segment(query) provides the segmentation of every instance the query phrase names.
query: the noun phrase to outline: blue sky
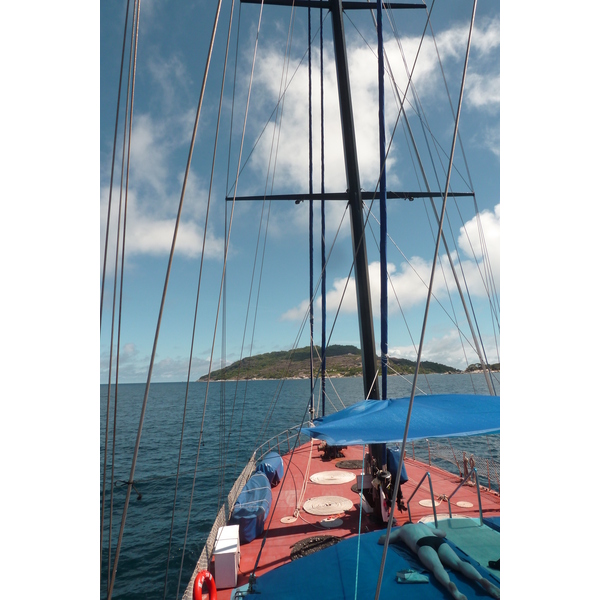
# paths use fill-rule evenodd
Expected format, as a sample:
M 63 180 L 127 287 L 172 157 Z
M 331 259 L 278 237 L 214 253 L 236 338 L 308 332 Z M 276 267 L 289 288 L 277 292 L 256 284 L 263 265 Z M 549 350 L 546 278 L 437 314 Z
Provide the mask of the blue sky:
M 128 228 L 121 341 L 120 381 L 145 381 L 170 244 L 212 23 L 212 10 L 206 2 L 187 2 L 180 15 L 158 2 L 143 3 L 140 22 L 128 204 Z M 182 381 L 186 376 L 209 181 L 223 43 L 230 6 L 225 6 L 222 15 L 186 195 L 154 372 L 156 381 Z M 461 121 L 461 133 L 498 293 L 500 289 L 499 263 L 499 123 L 500 97 L 499 64 L 500 41 L 499 4 L 482 2 L 478 10 Z M 290 349 L 295 342 L 308 304 L 308 204 L 272 203 L 255 330 L 246 332 L 244 354 Z M 427 292 L 420 279 L 428 280 L 435 244 L 423 201 L 410 202 L 395 200 L 388 205 L 389 234 L 390 355 L 414 358 Z M 278 98 L 285 35 L 290 25 L 290 10 L 268 6 L 263 13 L 251 101 L 252 116 L 246 132 L 244 162 L 256 138 L 261 137 L 240 179 L 238 194 L 258 194 L 265 190 L 274 128 L 271 120 L 259 137 Z M 306 10 L 297 10 L 293 24 L 294 32 L 275 174 L 270 184 L 277 193 L 308 191 L 307 81 Z M 378 175 L 376 42 L 370 17 L 353 12 L 346 23 L 362 190 L 374 190 Z M 222 264 L 227 137 L 221 133 L 209 220 L 192 379 L 206 373 L 211 348 Z M 259 232 L 261 203 L 236 203 L 229 262 L 226 361 L 239 359 L 250 291 L 252 264 Z M 104 239 L 124 7 L 118 2 L 101 3 L 100 161 L 102 245 Z M 469 1 L 434 8 L 432 23 L 453 104 L 457 102 L 471 8 Z M 413 78 L 426 119 L 442 152 L 449 153 L 452 125 L 444 89 L 431 38 L 422 46 Z M 485 311 L 481 324 L 491 363 L 498 360 L 499 344 L 476 273 L 481 256 L 469 256 L 465 249 L 477 239 L 472 199 L 461 199 L 447 217 L 459 246 L 454 251 L 461 256 L 475 303 Z M 332 252 L 327 272 L 328 336 L 351 264 L 351 240 L 343 203 L 327 204 L 327 252 Z M 325 20 L 325 45 L 326 191 L 344 191 L 345 182 L 334 68 L 329 41 L 331 23 Z M 477 359 L 471 351 L 465 358 L 456 329 L 444 315 L 449 302 L 442 300 L 446 308 L 431 310 L 424 358 L 463 368 Z M 388 190 L 423 190 L 414 173 L 414 160 L 407 151 L 405 130 L 397 128 L 388 163 Z M 394 16 L 406 62 L 413 64 L 425 20 L 423 11 L 405 11 Z M 353 278 L 342 305 L 330 343 L 359 344 Z M 368 245 L 376 336 L 379 341 L 378 204 L 374 202 Z M 238 71 L 248 73 L 260 7 L 243 6 L 243 26 Z M 406 78 L 401 51 L 387 23 L 386 50 L 398 89 L 404 91 Z M 105 310 L 101 343 L 101 380 L 106 382 L 111 319 Z M 451 188 L 467 192 L 468 173 L 458 151 Z M 390 90 L 385 97 L 388 141 L 399 111 Z M 318 133 L 319 97 L 315 91 L 315 190 L 320 184 Z M 243 77 L 238 84 L 236 119 L 241 121 L 247 90 Z M 447 158 L 441 158 L 431 187 L 443 186 Z M 105 307 L 111 307 L 113 259 L 110 255 Z M 447 296 L 443 274 L 438 270 L 436 297 Z M 320 298 L 316 309 L 315 334 L 320 344 Z M 320 208 L 315 204 L 315 240 L 319 240 Z M 303 327 L 299 345 L 309 345 L 308 327 Z M 226 100 L 222 129 L 228 125 L 230 100 Z M 257 274 L 249 320 L 253 324 Z M 413 115 L 411 123 L 416 136 L 421 127 Z M 339 226 L 340 232 L 332 251 L 331 242 Z M 215 361 L 221 357 L 219 333 Z M 320 265 L 320 248 L 316 246 L 315 262 Z M 313 16 L 313 36 L 319 24 Z

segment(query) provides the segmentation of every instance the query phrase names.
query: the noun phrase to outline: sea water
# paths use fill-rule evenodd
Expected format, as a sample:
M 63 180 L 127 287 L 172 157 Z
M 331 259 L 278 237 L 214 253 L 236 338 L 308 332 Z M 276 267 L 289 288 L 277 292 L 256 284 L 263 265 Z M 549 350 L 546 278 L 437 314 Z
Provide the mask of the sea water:
M 289 380 L 283 383 L 277 381 L 213 382 L 208 388 L 205 382 L 151 384 L 145 413 L 113 593 L 115 599 L 138 599 L 180 598 L 189 580 L 218 510 L 256 445 L 307 419 L 311 384 L 306 380 Z M 118 389 L 111 385 L 106 463 L 105 456 L 107 385 L 101 385 L 100 435 L 101 447 L 100 486 L 100 505 L 104 507 L 103 547 L 100 597 L 107 597 L 108 564 L 113 565 L 145 392 L 145 384 L 119 384 Z M 425 376 L 419 379 L 419 393 L 489 393 L 482 373 Z M 362 378 L 340 378 L 325 382 L 325 413 L 329 414 L 363 399 Z M 399 376 L 388 377 L 388 398 L 410 395 L 412 381 Z M 472 438 L 475 445 L 483 443 L 482 454 L 487 454 L 489 440 Z M 499 374 L 494 374 L 495 393 L 499 395 Z M 286 437 L 280 439 L 283 453 L 287 448 Z M 114 419 L 114 405 L 117 409 L 116 425 Z M 317 406 L 318 414 L 322 414 L 322 406 Z M 111 512 L 113 524 L 109 526 Z

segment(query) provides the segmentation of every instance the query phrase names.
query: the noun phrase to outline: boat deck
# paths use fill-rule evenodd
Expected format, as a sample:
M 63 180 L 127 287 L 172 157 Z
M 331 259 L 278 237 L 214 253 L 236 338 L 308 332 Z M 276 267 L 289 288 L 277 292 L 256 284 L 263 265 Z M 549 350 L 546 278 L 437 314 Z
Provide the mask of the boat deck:
M 386 525 L 376 521 L 364 511 L 360 511 L 360 495 L 351 488 L 357 485 L 357 478 L 362 472 L 363 446 L 354 446 L 343 449 L 344 457 L 326 461 L 319 450 L 319 441 L 305 443 L 293 453 L 282 456 L 286 474 L 279 485 L 272 489 L 273 502 L 263 536 L 241 546 L 241 552 L 237 583 L 238 587 L 246 584 L 252 572 L 258 577 L 291 561 L 291 554 L 295 544 L 316 536 L 331 536 L 346 539 L 356 535 L 360 529 L 362 534 L 385 529 Z M 401 486 L 404 502 L 408 500 L 425 474 L 430 472 L 438 520 L 449 516 L 447 501 L 443 498 L 450 496 L 460 483 L 460 478 L 438 468 L 407 458 L 405 464 L 409 480 Z M 475 486 L 464 485 L 452 498 L 452 517 L 466 517 L 479 518 L 477 492 Z M 433 520 L 429 486 L 426 481 L 419 489 L 410 503 L 411 521 Z M 480 487 L 483 518 L 500 516 L 500 498 L 498 493 Z M 394 513 L 395 524 L 400 525 L 409 520 L 407 510 L 401 513 L 396 509 Z M 218 600 L 232 598 L 232 589 L 218 589 Z M 457 532 L 449 532 L 448 539 L 455 541 L 455 536 L 465 535 L 458 526 Z M 312 514 L 304 509 L 305 503 L 312 499 L 310 510 L 329 514 Z M 357 468 L 338 468 L 348 461 L 352 461 Z M 341 473 L 342 479 L 352 480 L 338 483 L 334 473 Z M 316 484 L 310 478 L 316 475 L 324 481 Z M 499 559 L 499 549 L 494 559 Z

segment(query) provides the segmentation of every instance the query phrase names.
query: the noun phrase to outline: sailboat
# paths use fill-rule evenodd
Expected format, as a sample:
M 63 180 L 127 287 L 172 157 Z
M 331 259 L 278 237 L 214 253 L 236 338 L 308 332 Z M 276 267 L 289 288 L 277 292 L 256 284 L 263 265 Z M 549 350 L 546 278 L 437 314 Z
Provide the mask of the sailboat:
M 404 546 L 390 543 L 391 531 L 409 521 L 444 530 L 448 544 L 486 580 L 500 587 L 500 482 L 470 452 L 455 457 L 454 473 L 431 462 L 434 440 L 499 434 L 499 378 L 491 369 L 469 292 L 463 288 L 469 278 L 450 245 L 448 204 L 477 206 L 474 189 L 459 189 L 454 180 L 469 182 L 469 170 L 458 165 L 462 143 L 460 126 L 477 5 L 475 0 L 463 29 L 462 76 L 457 87 L 447 85 L 452 123 L 444 131 L 446 139 L 436 138 L 424 113 L 427 102 L 417 92 L 419 62 L 426 33 L 433 33 L 430 7 L 422 3 L 388 3 L 353 0 L 245 0 L 233 3 L 227 19 L 218 1 L 196 108 L 166 126 L 192 125 L 188 157 L 180 170 L 182 183 L 140 412 L 137 437 L 127 447 L 130 464 L 118 533 L 105 534 L 110 487 L 110 411 L 115 422 L 121 348 L 117 340 L 109 365 L 103 450 L 101 568 L 107 598 L 118 597 L 118 570 L 130 505 L 136 495 L 136 471 L 164 316 L 169 306 L 169 281 L 182 275 L 176 271 L 177 251 L 197 234 L 184 212 L 187 195 L 203 199 L 206 210 L 185 397 L 176 484 L 179 480 L 189 388 L 199 384 L 192 375 L 196 339 L 204 332 L 203 348 L 210 348 L 201 419 L 196 421 L 198 446 L 191 497 L 213 493 L 215 489 L 195 490 L 198 459 L 205 440 L 205 415 L 211 387 L 227 384 L 211 379 L 211 373 L 227 363 L 226 340 L 234 322 L 246 320 L 239 356 L 255 353 L 251 322 L 257 322 L 268 230 L 282 228 L 286 218 L 299 223 L 294 207 L 309 217 L 310 298 L 302 306 L 300 333 L 291 346 L 290 361 L 302 335 L 310 337 L 310 377 L 305 381 L 300 422 L 273 436 L 268 426 L 252 432 L 258 440 L 227 495 L 220 493 L 216 517 L 184 588 L 175 593 L 184 599 L 283 598 L 446 598 L 449 594 Z M 423 281 L 422 318 L 407 395 L 390 398 L 388 288 L 396 294 L 388 258 L 388 203 L 429 206 L 432 258 Z M 132 159 L 136 129 L 158 135 L 143 118 L 134 118 L 138 47 L 143 46 L 143 3 L 127 3 L 123 42 L 121 75 L 106 214 L 119 215 L 111 233 L 116 239 L 114 255 L 109 254 L 110 218 L 106 219 L 102 298 L 104 303 L 107 264 L 114 259 L 113 308 L 117 306 L 117 290 L 128 290 L 120 277 L 127 271 L 127 228 L 132 217 L 140 216 L 144 184 L 131 193 L 127 183 L 145 158 L 153 166 L 152 143 Z M 472 335 L 472 349 L 484 389 L 469 393 L 425 393 L 421 387 L 427 331 L 440 280 L 466 310 L 461 326 Z M 346 407 L 330 413 L 327 397 L 327 349 L 350 301 L 356 309 L 362 372 L 362 398 L 350 398 Z M 216 174 L 226 163 L 228 174 L 221 201 L 224 227 L 220 275 L 206 284 L 212 231 L 208 223 Z M 412 13 L 423 33 L 410 54 L 400 45 L 396 60 L 384 40 L 384 20 L 398 40 L 397 13 Z M 252 218 L 260 222 L 253 269 L 241 270 L 234 258 L 243 253 L 231 243 L 240 217 L 242 235 Z M 365 116 L 378 152 L 370 154 L 373 142 L 357 137 L 355 97 L 362 96 L 374 71 L 378 104 Z M 362 72 L 358 53 L 351 73 L 346 30 L 350 22 L 355 29 L 370 28 L 373 44 L 359 33 L 371 55 L 370 70 Z M 400 159 L 393 144 L 401 135 L 416 152 L 411 156 L 418 186 L 398 187 L 404 180 L 393 167 Z M 268 14 L 277 11 L 288 19 L 286 50 L 269 48 L 266 67 L 259 67 L 261 34 L 282 29 L 281 19 Z M 334 267 L 334 247 L 347 243 L 347 278 L 339 294 L 327 295 L 327 282 Z M 328 76 L 334 78 L 340 143 L 330 145 L 325 124 L 332 101 L 324 96 Z M 283 257 L 275 263 L 280 287 L 293 289 L 300 276 Z M 494 302 L 494 283 L 483 240 L 477 239 L 486 294 Z M 480 596 L 483 588 L 450 571 L 449 576 L 466 598 Z M 204 190 L 193 172 L 194 149 L 211 166 Z M 231 125 L 227 146 L 239 150 L 220 164 L 218 145 L 225 121 Z M 207 310 L 199 307 L 201 287 L 216 299 L 213 326 L 205 326 Z M 232 51 L 235 25 L 254 25 L 255 37 L 240 36 L 241 54 Z M 375 344 L 373 277 L 379 275 L 379 348 Z M 431 176 L 415 143 L 421 135 L 438 170 Z M 326 253 L 325 212 L 341 217 Z M 169 543 L 164 590 L 143 590 L 146 597 L 166 595 L 173 546 Z M 235 79 L 225 67 L 213 77 L 215 55 L 236 66 Z M 377 238 L 378 273 L 368 259 L 371 235 Z M 280 78 L 274 85 L 272 59 L 279 53 L 284 60 Z M 251 281 L 247 308 L 240 311 L 241 283 Z M 112 312 L 111 337 L 120 339 L 120 312 Z M 145 226 L 160 235 L 147 220 L 132 234 L 139 250 Z M 329 299 L 340 296 L 332 324 L 327 327 Z M 296 81 L 309 84 L 305 103 L 297 101 Z M 268 411 L 278 403 L 288 412 L 279 383 Z M 309 166 L 298 176 L 298 156 L 305 148 Z M 427 443 L 429 459 L 415 456 L 415 443 Z M 321 208 L 321 231 L 314 235 L 314 206 Z M 368 185 L 361 180 L 361 159 L 370 163 Z M 255 178 L 258 165 L 267 164 L 262 189 Z M 207 101 L 207 85 L 216 83 L 221 92 Z M 217 327 L 221 328 L 221 366 L 216 358 Z M 232 428 L 217 453 L 229 454 Z M 315 268 L 313 245 L 321 245 L 321 264 Z M 145 191 L 161 171 L 148 169 Z M 313 321 L 321 308 L 321 343 Z M 288 189 L 305 176 L 306 186 L 298 192 Z M 302 28 L 305 41 L 298 46 L 292 33 Z M 120 155 L 122 191 L 115 191 Z M 199 137 L 213 126 L 214 143 Z M 249 115 L 254 105 L 263 110 L 263 119 Z M 333 184 L 325 184 L 325 175 L 332 164 Z M 282 149 L 289 133 L 292 141 L 287 156 Z M 237 75 L 238 66 L 248 66 L 249 75 Z M 312 140 L 315 129 L 320 129 L 320 145 Z M 228 86 L 235 94 L 229 102 L 224 99 Z M 234 417 L 222 412 L 220 426 Z M 165 74 L 155 62 L 153 76 Z M 328 71 L 324 59 L 331 58 L 334 66 Z M 123 147 L 116 150 L 121 127 Z M 421 585 L 405 585 L 413 576 Z M 216 45 L 223 30 L 224 45 Z

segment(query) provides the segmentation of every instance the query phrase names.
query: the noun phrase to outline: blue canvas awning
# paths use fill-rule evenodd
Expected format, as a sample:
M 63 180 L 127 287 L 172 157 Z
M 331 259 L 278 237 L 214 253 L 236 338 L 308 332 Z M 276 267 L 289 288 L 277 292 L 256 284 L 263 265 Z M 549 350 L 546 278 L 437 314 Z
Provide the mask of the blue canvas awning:
M 415 396 L 408 435 L 408 441 L 426 438 L 449 437 L 495 433 L 500 432 L 500 396 L 492 396 L 457 394 Z M 400 398 L 384 400 L 365 400 L 336 413 L 314 420 L 314 427 L 306 427 L 301 430 L 311 437 L 325 441 L 330 445 L 347 445 L 398 442 L 403 439 L 410 398 Z

